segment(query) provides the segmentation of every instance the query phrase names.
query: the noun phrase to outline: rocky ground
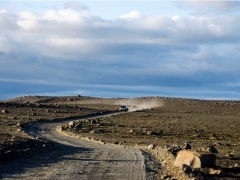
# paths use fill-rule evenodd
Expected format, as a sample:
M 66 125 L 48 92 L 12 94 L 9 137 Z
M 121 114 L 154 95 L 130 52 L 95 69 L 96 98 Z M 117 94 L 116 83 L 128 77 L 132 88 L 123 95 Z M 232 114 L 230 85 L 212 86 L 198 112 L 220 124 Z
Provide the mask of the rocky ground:
M 26 126 L 32 123 L 36 122 L 53 121 L 57 119 L 65 119 L 89 115 L 98 113 L 115 111 L 116 108 L 108 105 L 102 105 L 98 104 L 97 106 L 83 102 L 87 99 L 94 100 L 95 98 L 77 96 L 73 97 L 60 97 L 30 96 L 26 96 L 13 99 L 6 101 L 0 101 L 0 161 L 6 162 L 13 158 L 38 151 L 42 152 L 50 148 L 52 148 L 53 144 L 38 139 L 34 139 L 26 134 L 24 130 Z M 79 101 L 79 104 L 72 103 L 75 101 Z
M 156 97 L 152 98 L 146 98 L 134 99 L 135 105 L 129 100 L 124 103 L 129 106 L 131 112 L 131 107 L 139 110 L 129 113 L 123 113 L 118 115 L 105 118 L 91 119 L 79 122 L 71 122 L 60 127 L 62 131 L 70 132 L 78 135 L 83 138 L 93 138 L 103 143 L 111 143 L 113 144 L 145 146 L 152 144 L 159 146 L 178 146 L 186 143 L 190 144 L 192 150 L 205 154 L 214 153 L 216 157 L 213 164 L 207 165 L 199 169 L 192 171 L 191 176 L 200 178 L 211 179 L 231 179 L 240 178 L 240 160 L 239 141 L 240 137 L 239 130 L 240 113 L 239 112 L 240 102 L 236 101 L 206 101 L 189 99 L 171 98 L 165 98 Z M 175 177 L 176 168 L 172 175 L 168 174 L 164 178 Z M 141 109 L 137 107 L 145 104 L 146 109 Z M 215 147 L 216 151 L 212 152 L 210 147 Z M 176 159 L 176 151 L 172 154 Z M 174 166 L 167 169 L 173 169 Z
M 111 99 L 87 97 L 78 96 L 66 97 L 27 96 L 6 101 L 0 102 L 0 152 L 1 150 L 0 162 L 5 163 L 24 154 L 31 154 L 48 150 L 54 148 L 54 144 L 41 140 L 32 138 L 24 132 L 24 128 L 30 123 L 37 121 L 53 121 L 57 119 L 63 119 L 110 111 L 115 112 L 119 105 L 128 105 L 132 112 L 104 118 L 91 119 L 81 122 L 72 122 L 61 126 L 61 131 L 77 135 L 83 138 L 88 138 L 107 143 L 130 146 L 141 147 L 153 144 L 155 148 L 151 148 L 152 153 L 161 161 L 162 167 L 160 170 L 162 174 L 162 179 L 174 179 L 176 172 L 182 173 L 190 178 L 203 179 L 240 179 L 240 167 L 240 146 L 239 142 L 240 136 L 239 129 L 240 123 L 240 101 L 208 101 L 189 99 L 174 98 L 152 97 L 129 99 L 123 99 L 115 98 Z M 219 152 L 216 155 L 216 161 L 214 166 L 197 169 L 192 169 L 190 174 L 188 169 L 181 169 L 176 170 L 172 162 L 176 157 L 176 152 L 169 151 L 170 147 L 177 147 L 185 143 L 189 143 L 192 149 L 207 153 L 214 153 L 208 148 L 213 146 Z M 167 157 L 161 160 L 162 156 Z M 160 152 L 159 148 L 162 148 Z

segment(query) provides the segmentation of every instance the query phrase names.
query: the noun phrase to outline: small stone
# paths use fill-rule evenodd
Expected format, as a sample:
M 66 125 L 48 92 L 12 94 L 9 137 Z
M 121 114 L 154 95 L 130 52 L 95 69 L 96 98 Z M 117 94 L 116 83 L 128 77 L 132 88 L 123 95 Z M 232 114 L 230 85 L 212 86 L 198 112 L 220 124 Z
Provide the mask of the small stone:
M 147 134 L 150 135 L 157 135 L 157 132 L 153 131 L 147 131 Z
M 133 133 L 134 131 L 135 130 L 131 129 L 130 128 L 129 133 Z
M 9 111 L 5 109 L 6 110 L 2 110 L 2 113 L 5 114 L 9 113 Z
M 202 152 L 213 153 L 218 153 L 218 151 L 213 145 L 209 145 L 209 146 L 197 148 L 196 151 Z
M 94 130 L 90 131 L 91 134 L 95 134 L 96 132 L 96 130 Z
M 72 122 L 71 120 L 69 123 L 69 126 L 73 126 L 74 124 L 73 120 Z
M 209 174 L 212 175 L 217 175 L 221 174 L 221 170 L 219 170 L 221 169 L 217 170 L 210 168 L 209 170 Z
M 240 167 L 239 164 L 240 163 L 235 163 L 234 167 Z
M 150 144 L 148 147 L 148 150 L 151 150 L 155 148 L 155 145 L 154 144 Z
M 171 177 L 171 176 L 167 174 L 163 174 L 161 177 L 161 179 L 166 179 Z

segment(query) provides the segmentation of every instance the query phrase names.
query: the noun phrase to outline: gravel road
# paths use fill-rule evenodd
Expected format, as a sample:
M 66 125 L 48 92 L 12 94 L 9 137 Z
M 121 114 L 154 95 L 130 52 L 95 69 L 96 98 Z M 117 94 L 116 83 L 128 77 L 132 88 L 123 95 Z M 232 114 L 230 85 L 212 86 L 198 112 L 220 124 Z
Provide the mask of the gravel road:
M 44 179 L 48 180 L 51 179 L 92 179 L 96 180 L 100 179 L 135 180 L 155 179 L 154 172 L 150 166 L 154 163 L 146 153 L 140 150 L 118 146 L 101 145 L 94 143 L 88 142 L 60 134 L 56 131 L 56 127 L 63 123 L 67 123 L 67 121 L 55 121 L 57 122 L 43 123 L 37 123 L 33 124 L 26 129 L 27 133 L 33 136 L 52 141 L 55 143 L 56 147 L 53 151 L 47 153 L 45 152 L 41 154 L 29 156 L 15 160 L 6 164 L 4 167 L 3 173 L 1 179 L 27 179 L 31 180 Z

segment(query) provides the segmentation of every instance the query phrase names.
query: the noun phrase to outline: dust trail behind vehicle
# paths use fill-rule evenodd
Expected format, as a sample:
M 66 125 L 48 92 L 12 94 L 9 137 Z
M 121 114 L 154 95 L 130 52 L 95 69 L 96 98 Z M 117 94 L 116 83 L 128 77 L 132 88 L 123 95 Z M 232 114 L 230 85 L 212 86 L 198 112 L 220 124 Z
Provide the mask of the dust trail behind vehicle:
M 116 101 L 114 104 L 119 105 L 124 105 L 128 106 L 130 112 L 139 110 L 148 109 L 159 107 L 164 105 L 164 102 L 162 100 L 158 99 L 149 99 L 145 98 L 147 99 L 142 98 L 144 99 L 138 98 L 140 99 L 124 99 Z
M 115 105 L 120 106 L 115 110 L 119 110 L 119 107 L 122 106 L 128 106 L 130 112 L 144 109 L 149 109 L 163 106 L 164 105 L 164 101 L 162 98 L 156 97 L 143 97 L 139 98 L 93 98 L 89 100 L 85 101 L 86 100 L 76 100 L 68 102 L 70 104 L 96 104 L 94 105 L 98 104 Z

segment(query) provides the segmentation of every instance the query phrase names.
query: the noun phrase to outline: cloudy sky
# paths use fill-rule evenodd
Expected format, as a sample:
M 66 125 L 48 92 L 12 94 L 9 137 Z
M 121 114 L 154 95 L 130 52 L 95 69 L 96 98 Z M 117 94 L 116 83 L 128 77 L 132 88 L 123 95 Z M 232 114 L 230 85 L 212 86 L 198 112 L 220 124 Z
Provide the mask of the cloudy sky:
M 207 99 L 227 99 L 240 100 L 240 1 L 234 1 L 117 1 L 96 1 L 0 1 L 0 99 L 6 99 L 24 95 L 79 95 L 111 97 L 168 96 Z

